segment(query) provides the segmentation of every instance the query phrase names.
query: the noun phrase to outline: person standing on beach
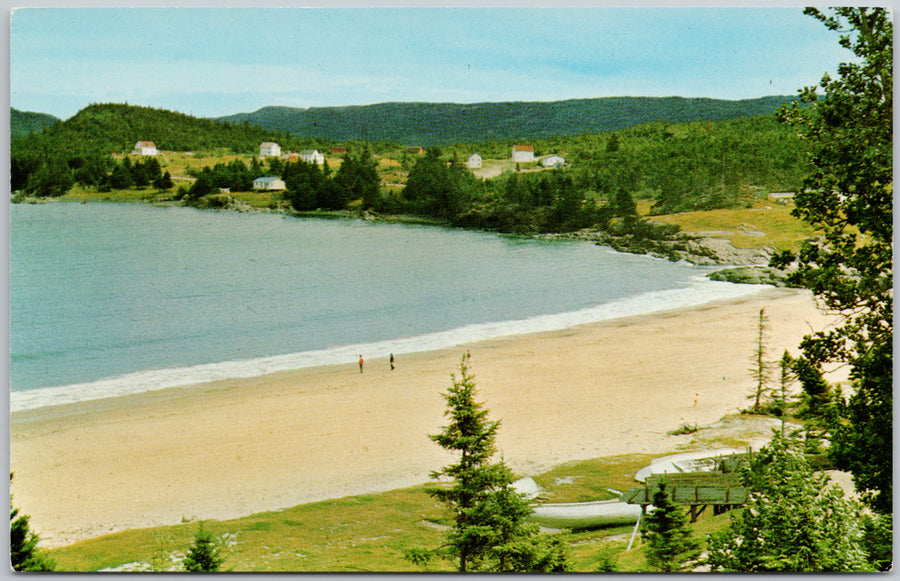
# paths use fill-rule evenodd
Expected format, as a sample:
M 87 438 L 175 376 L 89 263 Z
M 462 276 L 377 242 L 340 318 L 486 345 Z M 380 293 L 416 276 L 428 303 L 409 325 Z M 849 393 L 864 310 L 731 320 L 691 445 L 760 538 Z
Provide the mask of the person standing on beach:
M 391 353 L 390 356 L 390 368 L 392 372 L 395 368 L 395 364 L 394 366 L 395 360 L 393 353 Z
M 363 373 L 364 361 L 363 357 L 360 353 L 359 360 L 359 367 L 360 373 Z

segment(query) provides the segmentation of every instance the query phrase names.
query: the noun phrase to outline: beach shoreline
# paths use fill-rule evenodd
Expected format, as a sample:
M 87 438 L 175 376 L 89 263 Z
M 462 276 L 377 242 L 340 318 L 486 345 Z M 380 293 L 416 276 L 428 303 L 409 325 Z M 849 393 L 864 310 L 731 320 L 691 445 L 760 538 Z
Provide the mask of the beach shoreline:
M 818 311 L 809 292 L 771 288 L 743 297 L 702 305 L 601 321 L 553 331 L 494 338 L 448 348 L 402 355 L 392 372 L 386 357 L 367 358 L 363 374 L 355 362 L 274 372 L 256 377 L 223 380 L 11 413 L 10 418 L 10 459 L 14 500 L 41 535 L 43 546 L 57 546 L 130 528 L 175 524 L 184 520 L 230 518 L 331 498 L 386 490 L 428 482 L 430 471 L 446 464 L 450 457 L 427 438 L 445 423 L 443 397 L 462 354 L 469 349 L 479 394 L 492 419 L 501 419 L 497 449 L 517 474 L 530 475 L 567 461 L 626 453 L 667 453 L 680 441 L 665 434 L 685 423 L 709 424 L 744 407 L 753 382 L 748 372 L 759 309 L 765 307 L 769 320 L 769 359 L 777 359 L 786 348 L 794 352 L 803 335 L 834 320 Z

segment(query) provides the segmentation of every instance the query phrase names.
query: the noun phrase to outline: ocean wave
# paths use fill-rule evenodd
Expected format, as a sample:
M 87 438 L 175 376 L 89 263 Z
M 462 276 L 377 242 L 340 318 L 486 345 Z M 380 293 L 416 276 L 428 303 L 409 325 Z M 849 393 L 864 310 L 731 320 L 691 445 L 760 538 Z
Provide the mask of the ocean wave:
M 530 317 L 525 319 L 472 324 L 444 331 L 365 344 L 352 344 L 290 354 L 183 367 L 140 371 L 87 383 L 14 391 L 10 393 L 10 412 L 16 412 L 90 400 L 114 397 L 168 388 L 180 387 L 219 380 L 247 378 L 285 370 L 355 362 L 360 353 L 368 359 L 443 349 L 493 338 L 558 330 L 601 321 L 701 305 L 716 301 L 734 299 L 753 294 L 770 287 L 762 285 L 745 285 L 713 281 L 699 275 L 693 278 L 681 288 L 649 292 L 575 311 Z

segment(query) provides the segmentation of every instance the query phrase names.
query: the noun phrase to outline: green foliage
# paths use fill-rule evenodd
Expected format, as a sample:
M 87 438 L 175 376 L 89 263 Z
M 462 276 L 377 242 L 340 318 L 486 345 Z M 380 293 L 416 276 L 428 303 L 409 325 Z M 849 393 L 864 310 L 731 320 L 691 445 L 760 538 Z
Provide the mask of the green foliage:
M 50 559 L 38 548 L 39 536 L 30 529 L 29 523 L 30 517 L 19 513 L 19 509 L 14 507 L 12 501 L 12 495 L 10 495 L 10 563 L 14 571 L 35 571 L 40 572 L 53 571 L 55 567 L 54 561 Z M 10 478 L 11 482 L 13 478 L 12 472 Z
M 644 522 L 642 538 L 647 544 L 647 561 L 654 568 L 663 572 L 674 572 L 690 570 L 695 564 L 701 552 L 701 542 L 693 537 L 685 510 L 673 502 L 670 495 L 666 490 L 666 484 L 663 479 L 654 493 L 652 501 L 653 509 Z
M 869 506 L 878 511 L 888 515 L 892 513 L 892 450 L 893 438 L 892 419 L 893 409 L 892 344 L 877 344 L 872 346 L 869 352 L 856 359 L 854 366 L 856 390 L 850 398 L 848 404 L 841 409 L 841 416 L 837 426 L 833 429 L 829 456 L 838 468 L 850 471 L 854 476 L 854 483 Z
M 311 108 L 265 107 L 255 112 L 238 114 L 219 118 L 234 123 L 249 123 L 264 128 L 297 136 L 312 136 L 339 141 L 353 140 L 386 141 L 410 144 L 441 145 L 494 138 L 509 140 L 542 138 L 617 130 L 657 121 L 676 123 L 703 120 L 719 120 L 770 113 L 789 101 L 789 97 L 775 96 L 741 101 L 685 98 L 619 97 L 571 100 L 552 102 L 511 102 L 470 104 L 434 103 L 389 103 L 361 106 Z
M 58 197 L 64 195 L 74 184 L 71 170 L 63 160 L 58 158 L 50 158 L 41 162 L 33 172 L 29 174 L 23 188 L 26 194 L 38 197 Z
M 285 164 L 282 176 L 287 189 L 283 196 L 296 211 L 307 211 L 319 208 L 326 209 L 341 209 L 342 206 L 333 194 L 334 190 L 331 183 L 327 178 L 327 164 L 324 170 L 320 170 L 317 164 L 301 161 Z
M 814 110 L 802 110 L 797 103 L 781 112 L 780 118 L 797 129 L 811 146 L 813 168 L 795 199 L 797 215 L 823 233 L 821 237 L 806 241 L 798 255 L 783 253 L 773 260 L 774 267 L 797 263 L 791 281 L 812 290 L 826 308 L 844 314 L 843 325 L 805 337 L 800 347 L 814 366 L 826 362 L 849 363 L 857 391 L 844 417 L 844 426 L 833 435 L 835 465 L 852 471 L 856 483 L 874 509 L 892 511 L 890 475 L 892 471 L 891 404 L 893 316 L 893 216 L 893 111 L 892 102 L 893 26 L 890 11 L 884 8 L 841 7 L 827 14 L 811 8 L 804 11 L 824 23 L 829 29 L 841 32 L 839 44 L 853 53 L 854 62 L 840 64 L 836 80 L 826 74 L 819 83 L 826 97 L 820 100 L 813 86 L 801 90 L 800 102 L 816 103 Z M 872 456 L 872 446 L 879 446 Z
M 712 571 L 745 572 L 844 572 L 869 570 L 860 527 L 861 506 L 857 502 L 845 499 L 839 487 L 828 486 L 828 475 L 814 472 L 803 453 L 799 449 L 799 443 L 775 433 L 769 445 L 760 450 L 741 470 L 741 483 L 750 490 L 750 502 L 733 516 L 726 531 L 711 534 L 708 539 L 708 561 Z
M 333 190 L 336 196 L 336 202 L 340 202 L 340 207 L 353 200 L 361 199 L 363 203 L 363 209 L 372 209 L 377 207 L 381 200 L 380 181 L 377 172 L 377 163 L 372 156 L 368 146 L 364 146 L 356 157 L 349 151 L 345 156 L 333 179 Z
M 221 548 L 219 543 L 214 537 L 212 533 L 204 529 L 201 523 L 193 539 L 193 543 L 189 549 L 183 563 L 184 571 L 191 572 L 213 572 L 218 571 L 225 559 L 221 555 Z
M 11 107 L 10 114 L 10 137 L 11 141 L 26 137 L 31 134 L 40 132 L 60 121 L 58 118 L 48 114 L 20 111 Z
M 304 139 L 276 133 L 246 124 L 239 125 L 199 118 L 161 109 L 120 104 L 95 104 L 85 108 L 68 120 L 54 124 L 39 132 L 35 132 L 16 140 L 11 144 L 12 190 L 22 189 L 31 174 L 56 161 L 72 166 L 72 160 L 106 157 L 114 153 L 129 153 L 138 140 L 153 140 L 160 151 L 198 151 L 219 149 L 240 153 L 254 153 L 263 141 L 278 141 L 285 149 L 316 145 L 323 148 L 327 146 L 328 141 Z M 29 192 L 38 195 L 62 195 L 57 193 L 41 194 L 44 190 L 32 188 Z M 137 186 L 145 185 L 142 176 L 138 176 Z
M 167 170 L 166 172 L 157 177 L 153 182 L 154 187 L 159 190 L 166 190 L 170 189 L 174 187 L 174 183 L 169 172 Z
M 882 513 L 874 516 L 865 514 L 862 521 L 863 533 L 862 543 L 869 557 L 869 561 L 876 571 L 888 571 L 892 569 L 893 542 L 892 527 L 892 513 Z
M 490 571 L 513 572 L 563 571 L 566 567 L 565 545 L 558 539 L 538 538 L 538 526 L 525 520 L 533 512 L 524 497 L 512 488 L 513 474 L 503 462 L 490 462 L 496 451 L 495 440 L 500 421 L 487 420 L 488 413 L 475 399 L 476 388 L 473 375 L 468 372 L 468 358 L 464 355 L 460 363 L 460 378 L 453 377 L 453 384 L 444 395 L 447 405 L 446 415 L 451 421 L 439 434 L 431 435 L 431 439 L 443 448 L 459 455 L 458 461 L 432 473 L 433 479 L 448 477 L 453 480 L 449 485 L 431 490 L 430 494 L 450 508 L 454 516 L 454 525 L 448 533 L 446 546 L 437 550 L 412 549 L 405 552 L 406 558 L 416 564 L 424 564 L 434 555 L 456 560 L 458 571 Z
M 440 148 L 433 147 L 427 149 L 424 157 L 418 158 L 410 171 L 406 185 L 402 192 L 403 198 L 411 203 L 418 213 L 448 220 L 452 223 L 456 223 L 460 214 L 470 207 L 471 200 L 476 197 L 481 189 L 481 184 L 455 157 L 448 163 L 441 158 Z
M 600 552 L 594 571 L 597 572 L 604 573 L 615 572 L 619 570 L 616 560 L 611 551 L 606 551 Z

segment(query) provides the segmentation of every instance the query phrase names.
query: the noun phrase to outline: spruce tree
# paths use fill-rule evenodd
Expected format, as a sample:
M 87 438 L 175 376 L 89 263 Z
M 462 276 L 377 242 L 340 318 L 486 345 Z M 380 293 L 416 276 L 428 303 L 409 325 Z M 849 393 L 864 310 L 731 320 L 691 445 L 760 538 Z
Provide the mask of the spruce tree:
M 446 415 L 451 421 L 440 433 L 428 436 L 442 447 L 458 455 L 458 461 L 431 473 L 433 479 L 452 478 L 448 486 L 429 490 L 430 494 L 448 506 L 453 511 L 454 525 L 448 533 L 446 546 L 436 550 L 413 549 L 406 552 L 406 558 L 417 564 L 426 564 L 433 555 L 455 560 L 459 572 L 480 571 L 517 572 L 564 571 L 566 567 L 565 548 L 559 538 L 540 538 L 538 525 L 525 521 L 532 511 L 525 498 L 512 488 L 513 474 L 503 461 L 491 462 L 496 451 L 495 440 L 500 421 L 489 421 L 487 410 L 475 400 L 476 384 L 468 369 L 468 357 L 463 355 L 460 365 L 460 377 L 452 376 L 454 385 L 443 395 L 447 403 Z
M 814 472 L 800 449 L 800 443 L 789 438 L 783 438 L 776 432 L 768 446 L 761 449 L 741 471 L 741 484 L 750 490 L 750 499 L 743 509 L 733 514 L 728 529 L 710 535 L 708 542 L 708 561 L 712 571 L 737 572 L 846 572 L 871 570 L 863 543 L 864 533 L 860 525 L 861 505 L 856 501 L 845 499 L 839 487 L 828 486 L 828 475 Z
M 193 543 L 188 552 L 183 564 L 185 571 L 190 572 L 213 572 L 218 571 L 224 560 L 221 554 L 220 546 L 218 542 L 213 536 L 211 532 L 204 530 L 202 523 L 194 537 Z
M 765 308 L 761 308 L 759 312 L 757 324 L 757 337 L 752 359 L 752 365 L 750 372 L 756 383 L 754 390 L 747 398 L 755 400 L 751 409 L 755 413 L 759 413 L 762 409 L 763 400 L 768 390 L 768 385 L 770 378 L 771 366 L 766 357 L 767 352 L 766 348 L 767 330 L 768 318 L 765 313 Z
M 642 539 L 648 543 L 647 560 L 652 567 L 663 572 L 674 572 L 690 570 L 701 553 L 700 541 L 691 537 L 692 533 L 685 510 L 673 502 L 666 488 L 666 483 L 663 479 L 653 496 L 653 509 L 646 520 L 642 533 Z

